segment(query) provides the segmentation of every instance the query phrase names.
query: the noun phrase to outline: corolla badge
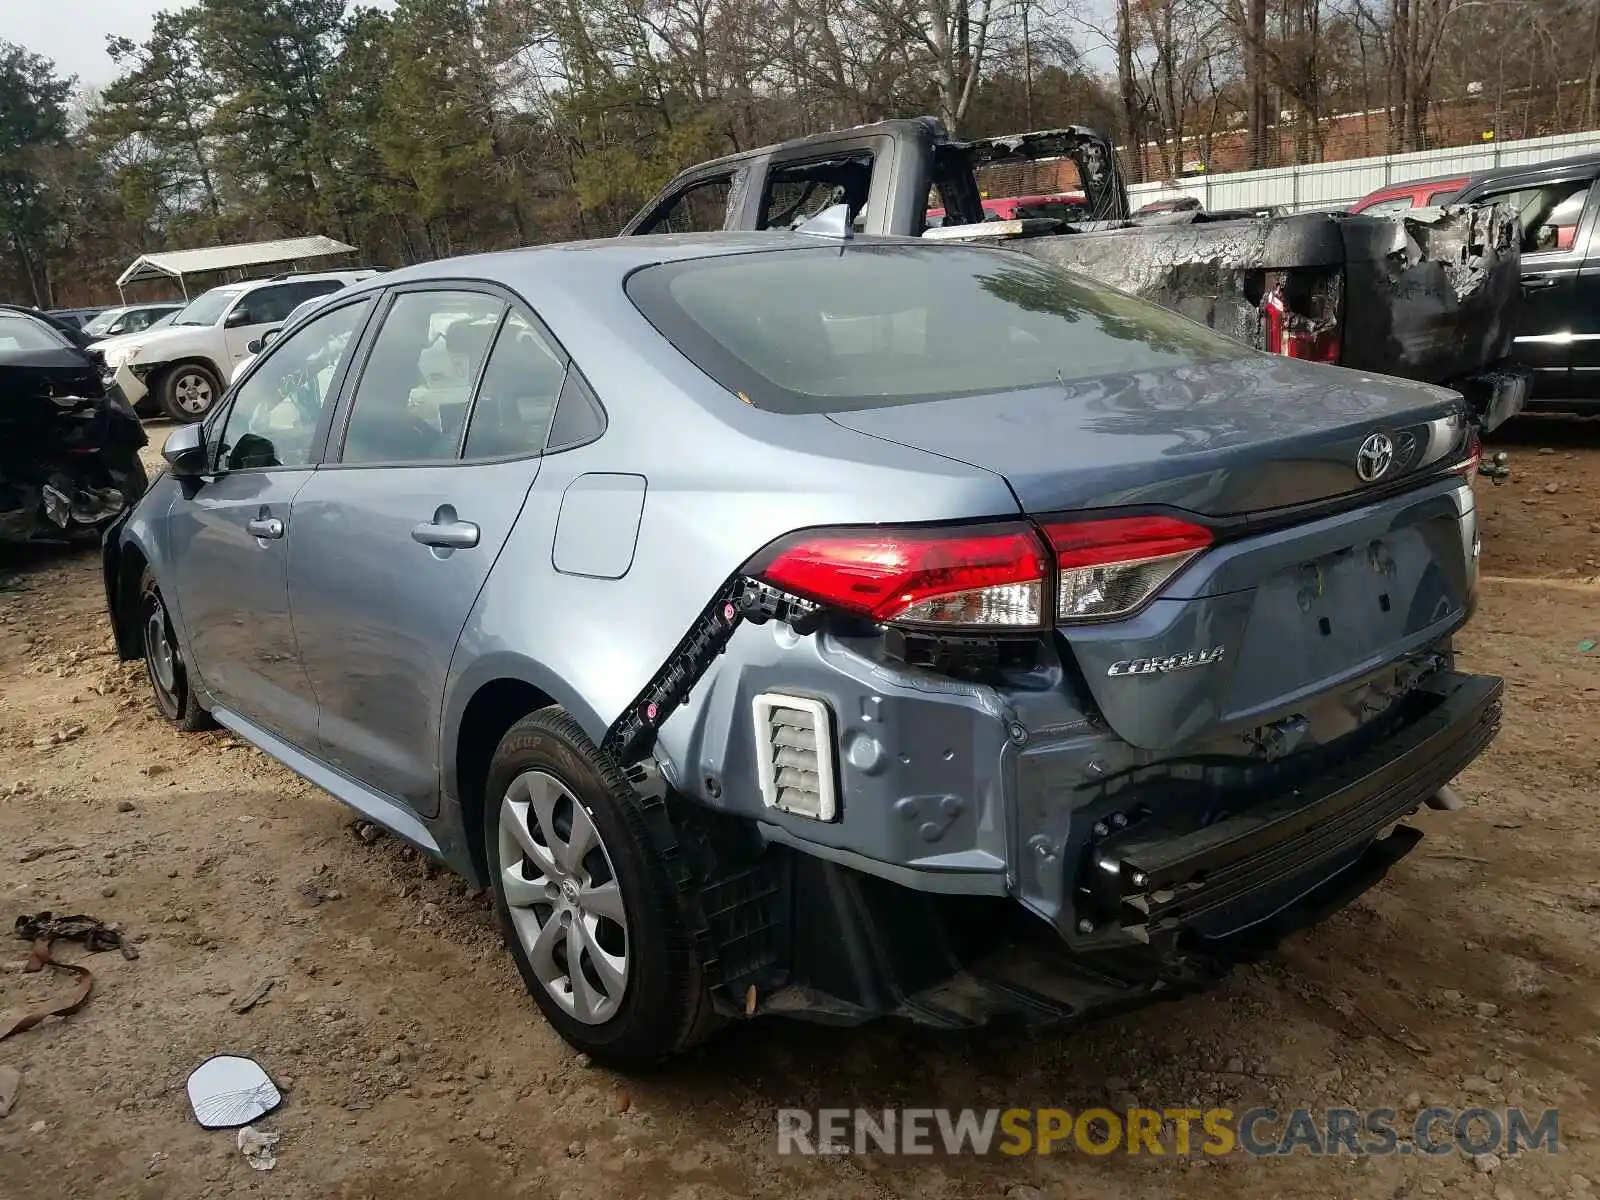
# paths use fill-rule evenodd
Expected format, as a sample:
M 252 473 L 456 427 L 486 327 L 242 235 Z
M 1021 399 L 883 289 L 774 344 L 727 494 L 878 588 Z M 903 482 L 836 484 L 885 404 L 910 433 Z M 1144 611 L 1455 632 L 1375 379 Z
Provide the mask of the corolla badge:
M 1369 435 L 1362 443 L 1356 456 L 1356 469 L 1359 476 L 1364 482 L 1374 482 L 1386 473 L 1393 462 L 1395 450 L 1394 443 L 1387 434 L 1376 432 Z
M 1170 656 L 1122 660 L 1112 663 L 1107 672 L 1108 677 L 1117 677 L 1139 675 L 1150 675 L 1211 665 L 1219 661 L 1223 657 L 1225 646 L 1218 645 L 1210 648 Z

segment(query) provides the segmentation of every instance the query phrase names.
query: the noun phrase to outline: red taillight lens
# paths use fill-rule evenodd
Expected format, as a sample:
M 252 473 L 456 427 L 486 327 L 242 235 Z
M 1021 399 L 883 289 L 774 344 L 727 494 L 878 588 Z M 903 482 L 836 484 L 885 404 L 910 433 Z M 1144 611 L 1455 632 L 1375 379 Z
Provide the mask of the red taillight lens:
M 1455 470 L 1466 478 L 1469 483 L 1475 482 L 1481 464 L 1482 452 L 1481 438 L 1476 431 L 1469 431 L 1466 446 L 1466 456 L 1457 466 Z
M 1061 622 L 1104 619 L 1126 615 L 1141 606 L 1177 574 L 1199 552 L 1212 543 L 1212 533 L 1204 527 L 1171 517 L 1143 516 L 1044 525 L 1044 532 L 1056 554 L 1059 576 L 1056 616 Z
M 1045 551 L 1032 529 L 1012 524 L 936 529 L 843 529 L 803 531 L 781 539 L 746 566 L 746 572 L 795 595 L 870 617 L 877 622 L 948 626 L 1035 629 L 1044 626 L 1043 585 L 1047 570 Z
M 1266 293 L 1261 304 L 1264 326 L 1265 347 L 1268 353 L 1310 361 L 1337 364 L 1340 352 L 1340 341 L 1336 321 L 1329 321 L 1314 329 L 1302 328 L 1313 323 L 1309 319 L 1291 311 L 1280 287 Z

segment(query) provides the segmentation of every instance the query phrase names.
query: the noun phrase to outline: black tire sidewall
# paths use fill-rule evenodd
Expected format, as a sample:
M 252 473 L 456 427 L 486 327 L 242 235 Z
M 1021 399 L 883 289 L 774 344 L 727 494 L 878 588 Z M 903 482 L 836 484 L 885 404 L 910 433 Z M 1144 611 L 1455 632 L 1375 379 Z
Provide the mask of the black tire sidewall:
M 204 420 L 215 407 L 221 397 L 222 387 L 217 373 L 202 364 L 190 362 L 180 364 L 167 370 L 162 376 L 158 388 L 158 402 L 164 414 L 176 422 L 187 424 Z M 203 412 L 196 414 L 189 413 L 178 405 L 176 398 L 176 387 L 179 380 L 187 374 L 197 374 L 203 376 L 212 387 L 212 402 Z
M 483 836 L 495 910 L 509 949 L 527 987 L 547 1019 L 567 1042 L 600 1062 L 623 1069 L 644 1069 L 688 1045 L 695 1031 L 704 988 L 691 940 L 686 933 L 676 892 L 655 849 L 630 787 L 563 709 L 546 709 L 525 718 L 508 732 L 492 760 L 485 792 Z M 558 779 L 582 805 L 601 834 L 620 888 L 628 924 L 629 975 L 627 989 L 616 1016 L 602 1025 L 586 1025 L 564 1012 L 538 979 L 512 925 L 501 879 L 498 830 L 501 801 L 512 780 L 528 770 L 543 770 Z

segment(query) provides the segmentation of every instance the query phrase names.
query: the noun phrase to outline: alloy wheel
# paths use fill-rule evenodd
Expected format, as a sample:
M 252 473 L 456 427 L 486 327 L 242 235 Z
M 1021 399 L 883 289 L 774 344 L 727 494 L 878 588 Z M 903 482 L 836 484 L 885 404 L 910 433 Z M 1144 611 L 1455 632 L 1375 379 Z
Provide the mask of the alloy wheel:
M 625 995 L 629 977 L 628 927 L 622 896 L 604 840 L 589 814 L 566 786 L 549 773 L 527 770 L 512 781 L 501 802 L 498 843 L 502 887 L 513 926 L 540 983 L 565 1012 L 584 1024 L 602 1025 L 616 1015 Z
M 173 395 L 178 405 L 183 411 L 195 415 L 202 415 L 209 410 L 213 401 L 213 390 L 208 380 L 202 375 L 196 372 L 190 372 L 182 375 L 173 383 Z

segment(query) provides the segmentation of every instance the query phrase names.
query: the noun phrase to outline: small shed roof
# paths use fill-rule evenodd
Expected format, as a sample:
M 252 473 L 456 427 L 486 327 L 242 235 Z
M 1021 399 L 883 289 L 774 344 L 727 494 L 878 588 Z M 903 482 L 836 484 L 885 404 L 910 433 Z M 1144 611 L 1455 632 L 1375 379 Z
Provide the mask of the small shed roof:
M 117 279 L 119 289 L 131 283 L 164 278 L 179 279 L 188 274 L 224 270 L 269 263 L 284 262 L 353 252 L 356 248 L 321 235 L 141 255 Z

